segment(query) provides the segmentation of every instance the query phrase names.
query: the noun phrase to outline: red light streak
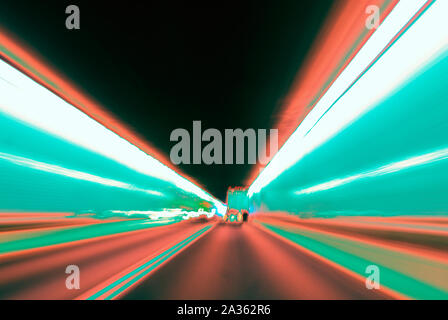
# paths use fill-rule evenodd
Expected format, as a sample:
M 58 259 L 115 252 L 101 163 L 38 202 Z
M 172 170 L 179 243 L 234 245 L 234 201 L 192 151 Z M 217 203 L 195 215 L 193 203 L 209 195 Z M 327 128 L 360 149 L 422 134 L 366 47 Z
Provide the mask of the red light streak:
M 93 99 L 72 83 L 65 77 L 56 71 L 41 57 L 27 46 L 19 41 L 5 30 L 0 28 L 0 57 L 17 69 L 61 98 L 86 114 L 90 117 L 143 151 L 201 188 L 205 190 L 198 182 L 183 173 L 175 166 L 171 163 L 169 158 L 164 155 L 144 139 Z
M 290 89 L 278 114 L 275 118 L 276 122 L 273 128 L 278 128 L 278 150 L 282 146 L 332 84 L 347 66 L 365 43 L 375 31 L 375 29 L 368 30 L 364 24 L 368 16 L 365 11 L 367 6 L 376 4 L 380 9 L 380 22 L 384 20 L 398 2 L 398 0 L 349 0 L 339 2 L 333 7 L 320 32 L 310 50 Z M 246 181 L 247 187 L 251 184 L 264 166 L 257 164 L 251 172 Z M 269 148 L 269 138 L 266 145 L 267 151 Z M 267 158 L 272 159 L 274 153 Z

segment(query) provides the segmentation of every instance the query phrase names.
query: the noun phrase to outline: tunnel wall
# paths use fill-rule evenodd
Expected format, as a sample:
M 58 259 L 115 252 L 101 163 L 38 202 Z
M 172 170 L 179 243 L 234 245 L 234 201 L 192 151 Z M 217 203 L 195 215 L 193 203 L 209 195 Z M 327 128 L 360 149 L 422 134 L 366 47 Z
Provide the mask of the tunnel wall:
M 0 156 L 0 212 L 61 212 L 88 213 L 106 216 L 115 212 L 148 211 L 162 211 L 166 209 L 182 209 L 196 211 L 200 209 L 210 211 L 220 203 L 203 190 L 134 146 L 127 141 L 88 117 L 83 113 L 4 62 L 0 61 Z
M 318 120 L 312 129 L 304 135 L 300 142 L 288 149 L 290 155 L 302 153 L 298 160 L 286 165 L 280 174 L 258 189 L 252 185 L 251 200 L 252 212 L 281 211 L 304 216 L 319 216 L 326 217 L 350 215 L 369 215 L 380 216 L 403 215 L 448 215 L 448 106 L 447 95 L 448 73 L 447 35 L 446 31 L 437 51 L 427 48 L 429 53 L 419 56 L 414 50 L 406 50 L 406 56 L 396 55 L 389 68 L 381 68 L 382 59 L 392 58 L 387 51 L 331 108 Z M 403 60 L 414 58 L 415 72 L 399 76 L 400 82 L 385 94 L 376 99 L 384 83 L 394 76 L 395 68 L 400 68 Z M 327 130 L 343 117 L 354 119 L 314 148 L 308 147 L 323 136 L 325 124 Z M 415 42 L 412 49 L 425 51 L 424 44 Z M 281 160 L 274 158 L 269 165 L 280 166 Z M 367 103 L 372 103 L 364 112 L 358 111 Z M 266 179 L 273 170 L 261 177 Z M 353 94 L 364 92 L 354 99 Z M 432 38 L 431 34 L 425 33 L 426 38 Z M 370 86 L 363 91 L 362 86 Z M 313 134 L 316 130 L 322 134 Z M 283 162 L 290 161 L 284 157 Z M 353 116 L 357 111 L 361 114 Z

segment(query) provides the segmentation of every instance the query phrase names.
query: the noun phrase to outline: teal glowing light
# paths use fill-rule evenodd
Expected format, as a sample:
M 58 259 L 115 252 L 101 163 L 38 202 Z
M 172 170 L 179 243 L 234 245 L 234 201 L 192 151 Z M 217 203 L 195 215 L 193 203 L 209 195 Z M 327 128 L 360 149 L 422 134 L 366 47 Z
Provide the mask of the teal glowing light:
M 0 138 L 0 171 L 2 175 L 0 182 L 0 193 L 1 211 L 76 211 L 88 210 L 99 212 L 110 210 L 131 211 L 162 211 L 166 208 L 184 208 L 188 210 L 208 209 L 221 214 L 226 210 L 225 205 L 196 185 L 110 130 L 16 69 L 0 59 L 0 126 L 4 140 Z
M 448 12 L 448 1 L 435 1 L 408 26 L 404 27 L 421 8 L 426 1 L 401 1 L 392 11 L 293 134 L 249 188 L 252 206 L 260 210 L 281 210 L 299 214 L 327 216 L 342 215 L 448 215 L 447 193 L 448 163 L 448 102 L 445 86 L 448 82 L 448 28 L 439 28 L 445 21 L 444 12 Z

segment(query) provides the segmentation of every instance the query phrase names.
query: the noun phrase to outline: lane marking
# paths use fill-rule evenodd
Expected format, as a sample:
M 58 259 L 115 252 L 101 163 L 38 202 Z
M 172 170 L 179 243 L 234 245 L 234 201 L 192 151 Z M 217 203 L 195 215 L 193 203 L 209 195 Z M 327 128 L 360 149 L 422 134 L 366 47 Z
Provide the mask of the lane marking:
M 89 300 L 101 299 L 108 300 L 115 298 L 134 286 L 149 275 L 154 270 L 183 249 L 204 235 L 206 232 L 211 230 L 214 225 L 208 225 L 166 250 L 141 265 L 112 283 L 86 299 Z
M 263 227 L 275 234 L 288 240 L 303 248 L 324 259 L 330 261 L 334 264 L 339 265 L 340 268 L 347 269 L 357 274 L 364 280 L 364 266 L 373 263 L 381 266 L 383 279 L 381 287 L 397 293 L 408 298 L 427 299 L 446 299 L 447 295 L 446 291 L 439 287 L 435 287 L 431 284 L 407 275 L 399 271 L 385 265 L 378 261 L 374 261 L 366 257 L 359 256 L 351 252 L 345 248 L 340 248 L 337 243 L 329 243 L 321 239 L 315 239 L 306 235 L 287 230 L 270 224 L 261 223 Z M 386 282 L 386 286 L 382 285 Z
M 254 226 L 261 231 L 297 249 L 303 253 L 325 264 L 326 264 L 340 272 L 362 283 L 365 283 L 365 277 L 335 262 L 324 256 L 319 254 L 291 239 L 277 233 L 272 230 L 265 225 L 265 223 L 259 222 L 255 222 Z M 400 299 L 398 300 L 410 299 L 410 297 L 404 295 L 385 286 L 381 283 L 381 288 L 379 291 L 392 299 Z

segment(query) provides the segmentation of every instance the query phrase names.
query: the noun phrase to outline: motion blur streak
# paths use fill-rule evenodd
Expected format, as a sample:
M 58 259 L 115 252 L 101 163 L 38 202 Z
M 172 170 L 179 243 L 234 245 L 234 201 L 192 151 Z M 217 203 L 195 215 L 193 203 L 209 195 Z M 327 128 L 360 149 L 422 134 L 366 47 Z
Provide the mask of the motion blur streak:
M 377 169 L 358 174 L 348 177 L 337 179 L 304 189 L 294 192 L 297 194 L 307 194 L 330 189 L 364 178 L 375 177 L 383 175 L 389 174 L 419 166 L 434 163 L 432 162 L 440 161 L 444 160 L 448 158 L 448 149 L 445 149 L 438 151 L 419 156 L 414 157 L 404 160 L 383 166 Z
M 180 172 L 178 168 L 172 165 L 169 159 L 157 150 L 117 118 L 83 92 L 71 82 L 48 65 L 43 58 L 19 41 L 6 31 L 0 28 L 0 57 L 9 64 L 52 92 L 93 119 L 140 149 L 147 154 L 157 159 L 165 165 L 177 172 L 189 180 L 197 184 L 193 179 Z
M 173 224 L 151 223 L 144 219 L 137 220 L 127 220 L 80 227 L 54 229 L 43 232 L 36 232 L 30 236 L 27 232 L 22 235 L 22 239 L 16 239 L 6 248 L 15 252 L 0 255 L 0 298 L 5 299 L 75 299 L 82 295 L 86 298 L 142 265 L 143 261 L 147 261 L 179 243 L 193 234 L 200 235 L 196 233 L 205 228 L 203 224 L 192 223 L 187 221 Z M 65 268 L 72 264 L 77 265 L 81 272 L 81 290 L 68 290 L 65 285 Z M 164 264 L 169 260 L 165 257 Z
M 30 168 L 43 171 L 61 175 L 77 179 L 101 184 L 114 187 L 131 190 L 139 191 L 144 192 L 155 195 L 163 195 L 157 191 L 151 190 L 143 190 L 129 184 L 118 181 L 97 176 L 86 173 L 68 169 L 57 166 L 36 161 L 33 160 L 6 154 L 0 152 L 0 159 L 6 160 L 18 165 L 24 166 Z
M 170 169 L 154 158 L 146 154 L 138 148 L 109 130 L 46 89 L 39 85 L 4 62 L 0 61 L 0 73 L 2 77 L 0 83 L 0 109 L 4 116 L 10 116 L 39 130 L 43 133 L 60 138 L 65 141 L 110 159 L 139 173 L 173 184 L 178 188 L 191 193 L 203 199 L 212 203 L 215 208 L 221 207 L 221 203 L 203 190 Z
M 157 266 L 167 263 L 171 258 L 205 233 L 209 227 L 198 222 L 210 223 L 216 214 L 223 214 L 225 206 L 207 192 L 164 164 L 156 158 L 154 148 L 147 153 L 149 147 L 117 122 L 109 123 L 114 120 L 53 73 L 36 59 L 26 54 L 1 32 L 0 40 L 0 89 L 0 126 L 2 134 L 0 141 L 0 278 L 0 297 L 10 299 L 75 299 L 84 291 L 69 291 L 65 284 L 67 265 L 78 265 L 82 274 L 82 287 L 85 292 L 108 281 L 142 260 L 179 245 L 157 262 Z
M 276 117 L 277 121 L 273 127 L 279 129 L 278 142 L 278 147 L 281 147 L 329 88 L 375 31 L 374 28 L 366 29 L 366 7 L 371 6 L 377 6 L 380 10 L 380 26 L 391 11 L 397 4 L 399 0 L 344 0 L 346 1 L 336 1 L 320 33 L 317 37 L 296 77 L 289 94 L 287 96 L 280 112 Z M 252 170 L 247 182 L 247 186 L 253 182 L 260 171 L 262 165 L 258 165 Z M 268 157 L 272 158 L 273 154 Z
M 313 180 L 321 179 L 329 171 L 326 167 L 339 167 L 338 170 L 346 172 L 384 159 L 395 159 L 400 156 L 407 157 L 410 151 L 421 150 L 421 155 L 434 150 L 437 142 L 440 149 L 446 148 L 442 141 L 446 136 L 446 128 L 442 125 L 423 131 L 431 124 L 439 122 L 440 116 L 446 112 L 446 108 L 439 106 L 447 104 L 441 97 L 443 90 L 443 80 L 447 65 L 448 31 L 439 29 L 444 20 L 442 13 L 446 5 L 443 1 L 433 3 L 384 53 L 382 48 L 400 32 L 386 33 L 391 37 L 378 40 L 393 22 L 393 17 L 398 17 L 402 21 L 397 25 L 404 26 L 413 17 L 397 5 L 378 30 L 374 33 L 350 64 L 306 118 L 249 188 L 249 193 L 253 195 L 273 185 L 279 185 L 276 190 L 280 191 L 282 177 L 298 177 L 297 170 L 305 164 L 313 166 Z M 387 149 L 400 134 L 404 135 L 410 131 L 416 135 L 402 140 L 410 142 L 393 150 Z M 422 100 L 434 106 L 424 114 L 419 113 L 418 119 L 412 117 L 414 109 L 420 108 Z M 345 161 L 341 164 L 332 160 L 342 155 Z M 397 117 L 406 117 L 410 119 L 402 119 L 398 127 Z M 352 166 L 349 159 L 357 159 L 356 163 Z M 310 158 L 319 160 L 311 165 Z M 374 63 L 370 64 L 370 58 L 377 59 Z M 346 76 L 353 69 L 359 70 Z M 305 183 L 307 179 L 301 179 L 299 183 Z M 316 166 L 325 161 L 325 166 Z M 358 77 L 363 68 L 367 69 Z M 397 11 L 401 15 L 393 15 Z M 350 135 L 349 142 L 346 135 Z
M 424 1 L 401 2 L 396 6 L 374 34 L 368 40 L 351 62 L 334 82 L 312 110 L 271 161 L 250 186 L 249 190 L 251 194 L 258 192 L 304 156 L 331 138 L 383 100 L 401 85 L 421 71 L 424 66 L 429 64 L 443 54 L 446 46 L 446 31 L 433 33 L 443 21 L 443 15 L 436 9 L 440 3 L 434 6 L 414 25 L 390 47 L 390 44 L 403 30 L 424 5 Z M 298 145 L 302 151 L 297 152 Z M 383 52 L 388 47 L 387 53 Z
M 124 292 L 146 277 L 156 268 L 181 250 L 206 232 L 212 227 L 210 226 L 206 226 L 189 237 L 153 258 L 124 276 L 88 298 L 89 299 L 96 299 L 102 296 L 106 299 L 111 299 L 116 297 Z
M 381 285 L 400 293 L 407 297 L 421 299 L 448 299 L 448 256 L 442 245 L 448 242 L 448 228 L 446 224 L 448 220 L 444 218 L 444 223 L 438 224 L 424 228 L 420 225 L 412 225 L 412 218 L 407 224 L 390 221 L 383 223 L 378 221 L 376 217 L 359 222 L 354 219 L 323 219 L 307 221 L 280 214 L 269 217 L 262 216 L 258 219 L 262 226 L 314 253 L 362 276 L 366 275 L 366 267 L 373 264 L 378 266 L 381 271 Z
M 446 84 L 448 80 L 448 26 L 444 14 L 448 9 L 448 1 L 400 1 L 393 8 L 376 31 L 372 34 L 316 103 L 279 151 L 249 187 L 253 217 L 257 226 L 333 266 L 352 273 L 356 277 L 365 277 L 366 267 L 373 264 L 381 270 L 381 286 L 389 290 L 397 297 L 423 299 L 448 299 L 448 230 L 447 226 L 448 204 L 447 198 L 448 160 L 448 105 L 446 97 Z

